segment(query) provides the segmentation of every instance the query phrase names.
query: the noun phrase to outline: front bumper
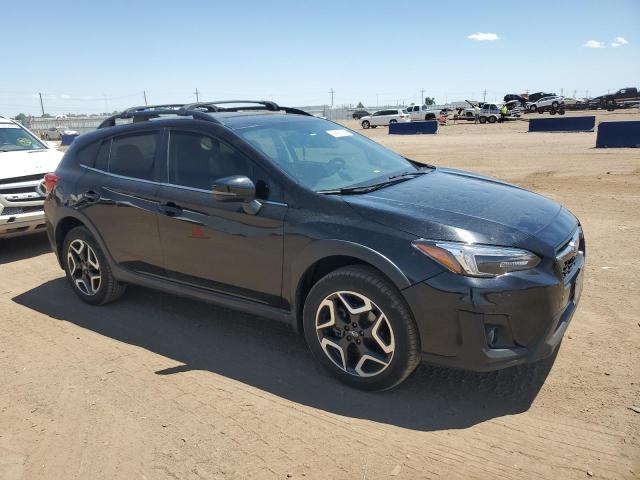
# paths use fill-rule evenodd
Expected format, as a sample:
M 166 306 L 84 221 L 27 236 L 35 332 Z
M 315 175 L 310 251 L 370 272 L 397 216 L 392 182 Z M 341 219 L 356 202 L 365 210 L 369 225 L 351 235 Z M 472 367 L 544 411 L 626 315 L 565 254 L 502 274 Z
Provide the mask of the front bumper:
M 44 212 L 41 210 L 15 215 L 8 215 L 0 216 L 0 238 L 6 238 L 34 233 L 43 232 L 45 231 L 45 221 Z
M 420 332 L 423 360 L 428 363 L 474 371 L 490 371 L 539 360 L 550 356 L 558 347 L 577 307 L 582 289 L 584 266 L 584 254 L 579 254 L 571 271 L 564 279 L 559 275 L 537 271 L 518 272 L 491 279 L 471 278 L 445 272 L 402 291 L 412 311 Z

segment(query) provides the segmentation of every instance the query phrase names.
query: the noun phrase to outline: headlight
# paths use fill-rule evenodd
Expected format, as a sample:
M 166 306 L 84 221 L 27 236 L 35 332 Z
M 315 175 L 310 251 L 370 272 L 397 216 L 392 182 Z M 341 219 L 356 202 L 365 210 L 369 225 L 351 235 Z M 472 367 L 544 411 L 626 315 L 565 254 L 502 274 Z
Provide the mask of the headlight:
M 530 269 L 539 264 L 540 258 L 531 252 L 521 249 L 450 242 L 433 241 L 422 239 L 411 242 L 414 247 L 451 271 L 458 274 L 477 277 L 493 277 L 511 272 Z

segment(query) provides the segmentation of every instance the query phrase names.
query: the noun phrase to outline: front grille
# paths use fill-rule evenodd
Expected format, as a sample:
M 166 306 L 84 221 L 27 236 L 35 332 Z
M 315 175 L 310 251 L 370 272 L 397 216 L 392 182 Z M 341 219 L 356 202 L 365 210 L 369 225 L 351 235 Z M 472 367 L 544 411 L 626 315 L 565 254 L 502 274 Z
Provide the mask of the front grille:
M 2 210 L 0 206 L 0 215 L 4 216 L 24 214 L 38 211 L 42 211 L 42 206 L 29 206 L 25 207 L 6 207 Z
M 558 271 L 562 276 L 563 279 L 568 277 L 573 271 L 578 256 L 581 252 L 581 247 L 583 248 L 581 244 L 581 230 L 579 227 L 573 234 L 570 240 L 568 241 L 559 248 L 556 258 L 556 267 Z
M 44 178 L 44 174 L 37 174 L 33 175 L 17 177 L 1 179 L 0 184 L 7 184 L 40 180 L 38 181 L 42 181 Z
M 566 278 L 571 272 L 576 260 L 577 256 L 574 256 L 564 261 L 562 267 L 562 274 L 563 278 Z

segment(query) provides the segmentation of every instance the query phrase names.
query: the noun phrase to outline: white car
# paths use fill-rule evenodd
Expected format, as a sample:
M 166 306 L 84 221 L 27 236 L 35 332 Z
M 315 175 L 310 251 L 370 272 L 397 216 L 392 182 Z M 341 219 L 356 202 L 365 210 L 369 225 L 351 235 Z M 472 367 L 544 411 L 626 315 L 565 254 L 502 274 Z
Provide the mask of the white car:
M 434 120 L 439 117 L 442 113 L 441 109 L 437 108 L 433 108 L 429 106 L 425 105 L 415 105 L 407 107 L 406 109 L 410 116 L 411 120 Z
M 551 96 L 547 97 L 544 97 L 535 102 L 529 102 L 525 105 L 530 112 L 543 111 L 550 108 L 557 109 L 564 104 L 564 97 L 560 96 Z
M 9 237 L 44 231 L 45 223 L 43 204 L 46 193 L 43 177 L 47 173 L 53 172 L 59 164 L 63 154 L 39 140 L 37 136 L 17 122 L 0 116 L 0 238 Z
M 369 116 L 365 116 L 361 118 L 361 124 L 362 128 L 367 129 L 370 127 L 375 128 L 378 126 L 385 126 L 392 123 L 403 122 L 410 122 L 411 120 L 410 116 L 406 110 L 400 109 L 390 109 L 386 110 L 380 110 L 375 112 Z

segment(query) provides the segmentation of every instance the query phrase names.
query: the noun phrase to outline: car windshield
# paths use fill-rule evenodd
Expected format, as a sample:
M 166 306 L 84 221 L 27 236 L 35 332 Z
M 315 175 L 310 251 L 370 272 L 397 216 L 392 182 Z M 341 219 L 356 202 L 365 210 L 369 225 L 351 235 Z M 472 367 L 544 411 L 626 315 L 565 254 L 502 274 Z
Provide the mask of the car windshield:
M 32 150 L 38 150 L 47 148 L 38 139 L 22 128 L 15 124 L 0 124 L 0 152 Z
M 337 190 L 353 187 L 368 186 L 387 181 L 392 176 L 419 170 L 416 166 L 401 156 L 359 134 L 334 123 L 319 119 L 303 118 L 236 128 L 237 133 L 300 183 L 314 191 Z

